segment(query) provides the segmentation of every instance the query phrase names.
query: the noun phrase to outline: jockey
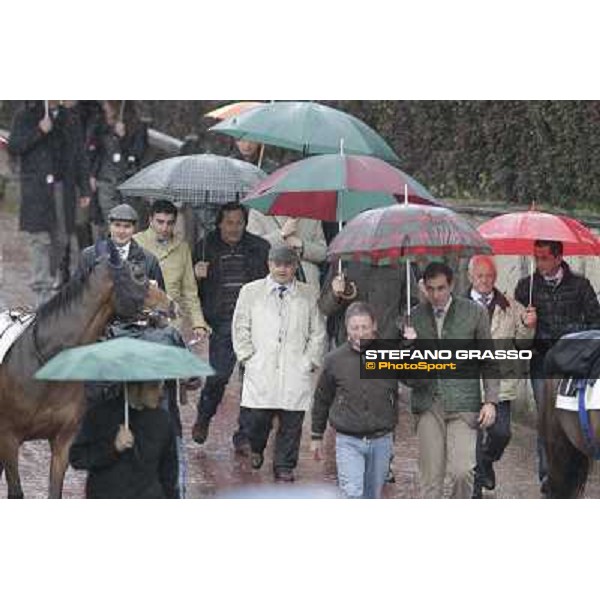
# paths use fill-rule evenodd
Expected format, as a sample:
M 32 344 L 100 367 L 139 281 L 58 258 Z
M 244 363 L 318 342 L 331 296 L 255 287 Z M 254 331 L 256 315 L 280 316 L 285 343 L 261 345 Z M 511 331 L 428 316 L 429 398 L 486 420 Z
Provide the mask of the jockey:
M 166 290 L 163 275 L 157 259 L 154 255 L 140 246 L 133 238 L 138 220 L 138 213 L 129 204 L 120 204 L 112 209 L 108 214 L 109 226 L 109 236 L 117 248 L 122 260 L 132 263 L 143 264 L 148 280 L 154 280 L 162 290 Z M 90 246 L 82 252 L 77 276 L 82 276 L 92 270 L 97 258 L 95 246 Z

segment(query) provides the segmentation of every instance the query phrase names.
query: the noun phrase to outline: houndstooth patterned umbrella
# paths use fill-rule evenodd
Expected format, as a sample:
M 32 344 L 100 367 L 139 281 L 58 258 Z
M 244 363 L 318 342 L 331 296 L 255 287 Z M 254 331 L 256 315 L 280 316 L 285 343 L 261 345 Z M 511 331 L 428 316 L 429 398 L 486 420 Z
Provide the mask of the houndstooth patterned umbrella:
M 150 199 L 161 199 L 192 204 L 223 204 L 241 199 L 267 175 L 253 164 L 232 158 L 210 154 L 200 154 L 169 158 L 155 163 L 143 169 L 118 187 L 124 197 L 144 197 Z

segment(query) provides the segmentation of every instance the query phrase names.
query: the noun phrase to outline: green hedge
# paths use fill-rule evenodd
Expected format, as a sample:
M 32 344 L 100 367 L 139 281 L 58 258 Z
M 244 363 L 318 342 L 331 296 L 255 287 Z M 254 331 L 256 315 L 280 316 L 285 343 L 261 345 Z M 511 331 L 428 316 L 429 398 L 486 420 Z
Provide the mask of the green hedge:
M 566 208 L 581 206 L 595 209 L 600 198 L 600 101 L 359 101 L 324 101 L 362 119 L 382 134 L 402 158 L 402 167 L 441 197 L 471 198 L 526 203 L 534 200 Z M 209 122 L 201 117 L 205 112 L 228 101 L 141 101 L 142 113 L 152 119 L 154 127 L 179 138 L 193 132 L 200 137 L 200 147 L 220 152 L 227 148 L 228 142 L 206 132 Z M 0 125 L 5 124 L 14 103 L 0 102 Z

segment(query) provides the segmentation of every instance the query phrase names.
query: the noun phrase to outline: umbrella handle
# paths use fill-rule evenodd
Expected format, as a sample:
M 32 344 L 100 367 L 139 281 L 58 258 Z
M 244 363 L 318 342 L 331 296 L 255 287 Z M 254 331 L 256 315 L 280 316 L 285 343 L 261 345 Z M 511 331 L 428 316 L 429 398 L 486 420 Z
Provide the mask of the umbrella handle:
M 44 100 L 44 110 L 45 118 L 47 119 L 49 116 L 49 102 L 48 100 Z
M 124 396 L 125 400 L 124 409 L 124 424 L 126 429 L 129 429 L 129 412 L 128 393 L 128 389 L 127 382 L 124 382 Z
M 533 287 L 534 271 L 534 260 L 533 256 L 531 257 L 530 258 L 530 275 L 529 296 L 529 306 L 532 306 Z
M 263 156 L 264 158 L 265 145 L 263 144 L 261 144 L 259 155 L 258 163 L 257 166 L 259 169 L 262 168 Z
M 338 260 L 338 273 L 341 277 L 342 273 L 342 261 L 341 256 Z M 338 235 L 342 230 L 343 226 L 341 221 L 338 221 Z
M 407 260 L 406 265 L 406 283 L 407 305 L 407 326 L 410 326 L 411 308 L 411 289 L 410 266 L 410 260 Z

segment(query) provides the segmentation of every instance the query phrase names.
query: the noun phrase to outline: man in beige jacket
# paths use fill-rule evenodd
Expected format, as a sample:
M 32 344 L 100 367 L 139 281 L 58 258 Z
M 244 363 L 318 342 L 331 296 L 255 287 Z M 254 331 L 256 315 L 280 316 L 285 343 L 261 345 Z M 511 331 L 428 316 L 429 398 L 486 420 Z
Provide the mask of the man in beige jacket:
M 493 340 L 502 340 L 502 349 L 508 349 L 507 344 L 517 349 L 529 349 L 532 344 L 537 320 L 534 306 L 526 308 L 515 300 L 504 295 L 495 286 L 497 275 L 496 267 L 492 257 L 481 255 L 473 257 L 470 261 L 468 271 L 471 287 L 467 296 L 487 309 L 490 319 L 491 333 Z M 477 464 L 475 471 L 473 498 L 482 498 L 482 488 L 490 490 L 495 488 L 495 473 L 492 464 L 499 460 L 510 440 L 511 402 L 517 399 L 519 384 L 525 381 L 522 373 L 512 372 L 519 365 L 511 360 L 508 372 L 501 372 L 504 376 L 500 384 L 499 401 L 496 408 L 496 419 L 493 425 L 486 430 L 478 432 L 476 451 Z
M 316 220 L 310 219 L 265 215 L 256 210 L 252 209 L 249 215 L 247 231 L 268 241 L 271 245 L 284 244 L 288 247 L 295 250 L 300 258 L 300 267 L 297 274 L 298 279 L 307 283 L 318 292 L 320 291 L 320 265 L 325 260 L 327 247 L 321 222 Z
M 233 317 L 232 332 L 233 348 L 239 361 L 245 368 L 240 406 L 249 409 L 249 435 L 252 454 L 252 468 L 259 469 L 262 465 L 264 452 L 273 424 L 273 420 L 276 416 L 279 422 L 275 443 L 273 465 L 275 480 L 289 482 L 294 480 L 293 471 L 297 464 L 304 416 L 312 401 L 312 371 L 321 364 L 324 351 L 325 337 L 324 318 L 317 307 L 318 292 L 309 285 L 295 280 L 298 258 L 296 252 L 285 245 L 276 245 L 269 250 L 269 275 L 265 278 L 245 284 L 240 291 Z
M 183 315 L 189 320 L 195 335 L 197 339 L 201 340 L 205 338 L 210 329 L 204 318 L 199 300 L 196 280 L 194 274 L 191 254 L 188 244 L 179 237 L 174 235 L 174 229 L 177 216 L 177 209 L 173 203 L 165 200 L 156 200 L 152 206 L 150 218 L 150 226 L 145 230 L 136 234 L 134 238 L 139 245 L 153 254 L 158 259 L 163 275 L 167 292 L 171 297 L 181 308 Z M 179 319 L 173 324 L 177 329 L 181 330 L 183 322 Z

